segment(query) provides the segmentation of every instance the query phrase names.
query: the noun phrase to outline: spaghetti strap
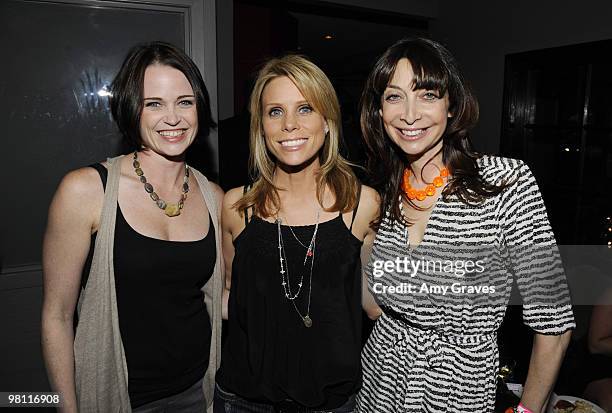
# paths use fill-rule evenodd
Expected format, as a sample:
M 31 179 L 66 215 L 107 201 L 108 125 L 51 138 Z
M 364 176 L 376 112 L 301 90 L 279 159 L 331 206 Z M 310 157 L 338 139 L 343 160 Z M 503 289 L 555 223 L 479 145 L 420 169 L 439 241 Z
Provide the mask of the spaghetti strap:
M 354 223 L 357 212 L 359 205 L 361 192 L 362 186 L 359 182 L 357 192 L 357 203 L 353 211 L 351 222 L 349 229 L 351 232 Z
M 248 209 L 249 209 L 248 207 L 244 209 L 245 229 L 249 222 L 248 211 Z M 250 184 L 247 184 L 243 186 L 243 195 L 245 195 L 250 188 Z

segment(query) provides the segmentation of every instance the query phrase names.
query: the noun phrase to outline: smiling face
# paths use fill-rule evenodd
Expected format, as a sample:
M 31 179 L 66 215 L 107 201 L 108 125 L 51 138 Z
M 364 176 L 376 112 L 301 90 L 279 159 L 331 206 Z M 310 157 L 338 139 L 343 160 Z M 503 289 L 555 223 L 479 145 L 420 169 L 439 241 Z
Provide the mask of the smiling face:
M 325 120 L 306 100 L 294 83 L 286 75 L 270 80 L 265 87 L 261 96 L 262 118 L 263 130 L 267 148 L 276 158 L 278 162 L 287 166 L 295 167 L 311 163 L 309 161 L 318 162 L 318 153 L 324 143 L 327 125 Z
M 402 150 L 409 158 L 418 158 L 427 153 L 441 148 L 443 135 L 450 115 L 448 94 L 441 96 L 438 90 L 425 90 L 421 89 L 413 90 L 415 76 L 409 60 L 403 57 L 397 64 L 394 74 L 386 88 L 383 94 L 381 108 L 379 112 L 383 120 L 384 128 L 389 136 Z
M 140 124 L 140 132 L 144 146 L 161 155 L 167 157 L 182 156 L 197 135 L 198 123 L 198 117 L 196 107 L 196 99 L 190 83 L 182 72 L 172 67 L 163 65 L 150 65 L 145 71 L 143 84 L 144 100 Z

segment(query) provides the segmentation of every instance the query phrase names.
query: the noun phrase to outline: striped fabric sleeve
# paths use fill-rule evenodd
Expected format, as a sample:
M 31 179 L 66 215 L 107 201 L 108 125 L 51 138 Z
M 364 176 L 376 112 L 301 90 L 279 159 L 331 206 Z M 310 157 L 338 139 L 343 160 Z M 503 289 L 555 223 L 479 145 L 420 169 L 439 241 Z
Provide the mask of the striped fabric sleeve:
M 513 183 L 503 192 L 500 212 L 503 235 L 510 259 L 511 269 L 515 277 L 523 303 L 523 322 L 538 333 L 557 335 L 575 327 L 569 291 L 561 259 L 537 183 L 529 167 L 521 161 L 515 161 L 515 170 L 511 172 Z

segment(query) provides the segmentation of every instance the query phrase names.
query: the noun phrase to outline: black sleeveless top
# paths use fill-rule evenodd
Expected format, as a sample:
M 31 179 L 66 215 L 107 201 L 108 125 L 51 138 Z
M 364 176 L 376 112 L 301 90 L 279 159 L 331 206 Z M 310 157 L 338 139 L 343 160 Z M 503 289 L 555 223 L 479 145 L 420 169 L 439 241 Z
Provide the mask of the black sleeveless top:
M 310 309 L 311 327 L 307 328 L 291 302 L 285 297 L 280 273 L 278 232 L 277 225 L 254 216 L 234 241 L 235 251 L 232 267 L 232 280 L 228 312 L 228 335 L 222 351 L 221 367 L 217 374 L 217 380 L 222 388 L 247 399 L 273 404 L 290 400 L 308 408 L 332 409 L 340 406 L 359 389 L 361 382 L 360 351 L 361 335 L 361 275 L 360 252 L 362 242 L 355 237 L 340 216 L 319 224 L 316 241 Z M 303 287 L 295 303 L 302 315 L 306 313 L 310 275 L 309 266 L 303 266 L 306 251 L 316 225 L 292 226 L 295 235 L 305 247 L 298 243 L 286 225 L 281 228 L 293 294 L 303 271 Z
M 208 368 L 211 331 L 209 316 L 203 301 L 201 289 L 212 275 L 216 257 L 214 228 L 211 222 L 207 235 L 202 240 L 185 242 L 160 240 L 142 235 L 129 226 L 118 205 L 116 219 L 113 256 L 119 324 L 128 370 L 128 390 L 132 408 L 182 392 L 202 378 Z M 93 255 L 96 234 L 93 234 L 89 254 L 84 268 L 82 286 L 86 285 Z M 108 170 L 100 164 L 92 165 L 100 174 L 105 188 Z

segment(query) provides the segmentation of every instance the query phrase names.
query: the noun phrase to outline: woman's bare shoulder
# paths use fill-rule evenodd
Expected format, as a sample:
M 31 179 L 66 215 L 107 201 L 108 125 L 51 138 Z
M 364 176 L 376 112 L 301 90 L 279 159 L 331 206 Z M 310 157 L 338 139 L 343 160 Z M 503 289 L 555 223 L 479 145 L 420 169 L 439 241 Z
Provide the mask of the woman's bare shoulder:
M 233 233 L 238 233 L 244 226 L 242 212 L 235 208 L 234 206 L 242 197 L 244 193 L 244 187 L 237 187 L 229 190 L 225 193 L 223 200 L 223 225 Z
M 97 228 L 104 198 L 104 188 L 99 173 L 94 169 L 90 167 L 84 167 L 69 172 L 63 177 L 53 198 L 49 211 L 49 216 L 50 224 L 67 225 L 74 227 L 82 227 L 92 231 L 98 230 Z
M 362 216 L 371 220 L 377 216 L 380 206 L 380 197 L 377 191 L 370 187 L 365 185 L 362 185 L 358 214 L 358 216 L 361 209 Z
M 244 187 L 236 187 L 229 190 L 225 193 L 224 200 L 223 205 L 224 203 L 224 208 L 229 208 L 233 209 L 233 205 L 241 199 L 244 194 Z
M 87 204 L 87 199 L 94 200 L 103 196 L 104 188 L 99 174 L 93 167 L 84 167 L 69 172 L 62 178 L 57 191 L 58 194 L 67 196 L 76 197 L 86 202 Z

